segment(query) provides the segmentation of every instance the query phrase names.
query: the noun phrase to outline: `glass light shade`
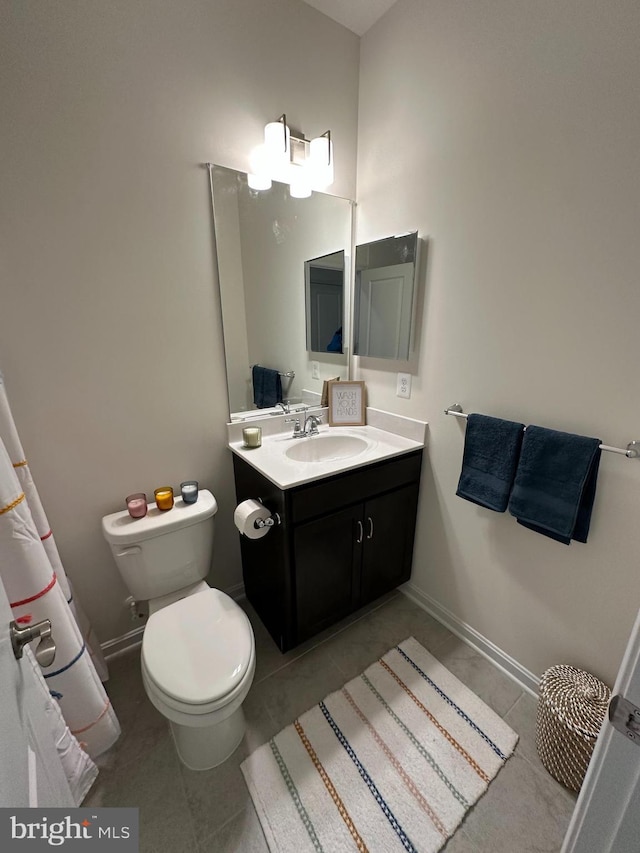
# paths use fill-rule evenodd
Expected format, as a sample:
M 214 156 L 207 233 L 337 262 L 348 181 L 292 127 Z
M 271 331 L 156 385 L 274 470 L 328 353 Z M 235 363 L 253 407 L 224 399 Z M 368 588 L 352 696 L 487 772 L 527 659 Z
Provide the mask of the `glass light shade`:
M 271 188 L 272 182 L 269 171 L 269 161 L 268 154 L 264 145 L 260 145 L 253 149 L 250 155 L 250 167 L 251 171 L 247 176 L 247 182 L 250 188 L 256 190 L 267 190 Z
M 306 198 L 310 196 L 312 192 L 312 185 L 311 181 L 312 177 L 306 163 L 305 166 L 291 164 L 289 181 L 290 185 L 289 192 L 291 197 L 296 198 Z
M 254 190 L 262 191 L 270 189 L 272 185 L 271 177 L 249 173 L 247 175 L 247 183 L 250 188 Z
M 310 197 L 312 193 L 312 189 L 310 181 L 305 176 L 301 177 L 296 176 L 291 182 L 289 190 L 290 196 L 293 198 L 305 198 Z
M 282 121 L 268 123 L 265 127 L 264 136 L 264 145 L 269 161 L 273 163 L 284 160 L 288 161 L 290 157 L 290 132 L 288 126 Z
M 310 145 L 308 167 L 311 169 L 313 186 L 319 189 L 324 189 L 333 183 L 334 177 L 333 144 L 327 136 L 321 136 L 311 140 Z

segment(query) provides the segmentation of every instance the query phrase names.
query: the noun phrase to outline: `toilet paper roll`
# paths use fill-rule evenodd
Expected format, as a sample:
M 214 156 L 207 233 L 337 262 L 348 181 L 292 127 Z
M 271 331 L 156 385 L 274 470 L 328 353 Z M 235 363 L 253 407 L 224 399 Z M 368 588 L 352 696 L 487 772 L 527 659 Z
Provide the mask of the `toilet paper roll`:
M 270 527 L 255 528 L 255 521 L 259 519 L 265 520 L 271 516 L 269 510 L 261 503 L 254 499 L 249 499 L 240 503 L 236 508 L 234 512 L 234 521 L 235 525 L 240 532 L 248 538 L 253 539 L 258 539 L 263 537 L 269 532 Z

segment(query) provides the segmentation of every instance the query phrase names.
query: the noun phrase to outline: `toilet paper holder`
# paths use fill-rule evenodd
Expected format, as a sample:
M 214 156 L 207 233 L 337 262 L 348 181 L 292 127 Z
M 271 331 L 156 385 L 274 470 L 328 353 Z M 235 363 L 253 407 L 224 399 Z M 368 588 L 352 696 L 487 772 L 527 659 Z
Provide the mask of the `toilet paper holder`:
M 279 514 L 276 512 L 269 517 L 265 519 L 256 519 L 254 522 L 254 528 L 259 529 L 266 527 L 272 527 L 281 524 L 281 520 Z
M 257 518 L 254 522 L 254 528 L 259 529 L 266 527 L 273 527 L 281 524 L 281 519 L 279 514 L 276 512 L 271 514 L 268 518 L 264 519 Z M 257 499 L 260 503 L 264 505 L 264 503 L 262 499 L 258 497 Z

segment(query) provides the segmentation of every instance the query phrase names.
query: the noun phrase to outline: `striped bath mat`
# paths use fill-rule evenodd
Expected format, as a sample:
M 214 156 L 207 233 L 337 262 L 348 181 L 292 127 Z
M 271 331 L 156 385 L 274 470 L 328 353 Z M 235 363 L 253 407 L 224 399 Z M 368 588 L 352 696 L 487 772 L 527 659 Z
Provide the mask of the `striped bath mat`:
M 388 652 L 362 674 L 297 719 L 243 762 L 242 769 L 271 852 L 285 853 L 363 851 L 390 853 L 403 850 L 430 853 L 440 850 L 514 750 L 518 735 L 491 709 L 455 677 L 412 637 Z

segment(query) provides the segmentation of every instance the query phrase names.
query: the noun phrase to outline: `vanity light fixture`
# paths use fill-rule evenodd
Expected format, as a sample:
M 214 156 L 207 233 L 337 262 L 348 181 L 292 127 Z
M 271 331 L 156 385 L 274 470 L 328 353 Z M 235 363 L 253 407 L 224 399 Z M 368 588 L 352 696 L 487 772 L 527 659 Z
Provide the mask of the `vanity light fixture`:
M 324 190 L 334 182 L 333 148 L 330 130 L 311 140 L 291 133 L 284 113 L 278 120 L 267 124 L 264 133 L 264 142 L 252 151 L 250 157 L 250 171 L 248 175 L 248 186 L 257 191 L 270 189 L 273 180 L 289 184 L 291 197 L 304 198 L 310 196 L 313 190 Z

